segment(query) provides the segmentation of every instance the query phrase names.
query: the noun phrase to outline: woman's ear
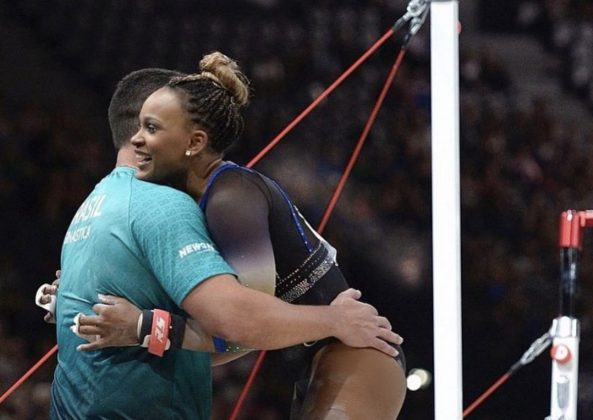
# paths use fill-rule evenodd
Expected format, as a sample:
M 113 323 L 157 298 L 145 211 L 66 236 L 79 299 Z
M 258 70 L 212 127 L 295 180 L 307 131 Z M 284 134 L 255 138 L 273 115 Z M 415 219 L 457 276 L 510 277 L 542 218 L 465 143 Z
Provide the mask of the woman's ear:
M 191 134 L 189 144 L 187 150 L 191 152 L 191 155 L 196 155 L 200 153 L 205 150 L 208 144 L 209 139 L 208 135 L 205 130 L 199 129 L 194 129 Z

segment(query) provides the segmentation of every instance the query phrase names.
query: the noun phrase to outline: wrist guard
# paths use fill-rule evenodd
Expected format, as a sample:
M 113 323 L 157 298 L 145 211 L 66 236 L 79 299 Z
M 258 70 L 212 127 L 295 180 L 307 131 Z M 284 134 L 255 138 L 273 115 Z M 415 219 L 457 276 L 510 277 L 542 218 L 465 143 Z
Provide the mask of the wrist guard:
M 149 353 L 162 357 L 165 351 L 172 348 L 176 349 L 181 348 L 185 329 L 185 319 L 179 315 L 173 314 L 163 310 L 157 309 L 153 310 L 142 310 L 142 321 L 140 325 L 138 337 L 141 345 L 148 348 Z

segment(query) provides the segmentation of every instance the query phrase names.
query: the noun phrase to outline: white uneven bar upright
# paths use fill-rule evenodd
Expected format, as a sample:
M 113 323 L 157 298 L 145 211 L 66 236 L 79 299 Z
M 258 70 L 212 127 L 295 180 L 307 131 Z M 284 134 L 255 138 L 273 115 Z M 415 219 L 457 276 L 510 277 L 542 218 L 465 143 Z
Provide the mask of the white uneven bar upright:
M 435 420 L 454 420 L 462 418 L 461 302 L 460 199 L 459 164 L 459 119 L 458 2 L 453 0 L 431 0 L 431 78 L 432 100 L 432 193 L 433 235 L 434 350 L 435 388 Z

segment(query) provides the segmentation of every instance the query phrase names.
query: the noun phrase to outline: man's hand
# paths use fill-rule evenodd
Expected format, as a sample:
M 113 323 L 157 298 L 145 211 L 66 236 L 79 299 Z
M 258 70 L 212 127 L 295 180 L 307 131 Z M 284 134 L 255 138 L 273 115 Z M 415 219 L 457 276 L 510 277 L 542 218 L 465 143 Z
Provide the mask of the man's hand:
M 98 315 L 90 316 L 81 315 L 79 319 L 79 324 L 78 331 L 80 335 L 96 336 L 97 339 L 87 344 L 78 345 L 78 351 L 90 351 L 108 347 L 127 346 L 139 345 L 137 333 L 138 321 L 141 311 L 135 306 L 123 298 L 107 295 L 103 295 L 99 294 L 100 303 L 93 305 L 93 311 Z
M 401 344 L 403 341 L 402 337 L 392 331 L 390 321 L 386 318 L 378 315 L 377 311 L 373 306 L 359 301 L 361 295 L 360 291 L 353 289 L 349 289 L 342 292 L 332 301 L 331 306 L 339 307 L 343 312 L 340 318 L 340 323 L 336 337 L 345 344 L 354 347 L 372 347 L 389 355 L 394 357 L 399 353 L 388 343 Z
M 55 324 L 55 301 L 57 297 L 57 292 L 59 285 L 61 270 L 57 270 L 55 273 L 56 279 L 51 284 L 43 284 L 38 290 L 36 296 L 35 303 L 48 311 L 44 317 L 44 322 Z

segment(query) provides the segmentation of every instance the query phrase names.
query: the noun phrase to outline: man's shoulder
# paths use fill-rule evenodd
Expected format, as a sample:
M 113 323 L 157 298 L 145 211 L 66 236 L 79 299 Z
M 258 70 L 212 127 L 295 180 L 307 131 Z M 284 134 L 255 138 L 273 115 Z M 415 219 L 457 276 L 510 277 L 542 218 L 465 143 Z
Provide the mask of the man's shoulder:
M 172 223 L 172 221 L 189 220 L 203 220 L 203 214 L 197 203 L 186 193 L 171 187 L 156 184 L 134 179 L 131 184 L 130 205 L 130 214 L 132 218 L 137 221 L 145 220 L 149 223 L 155 223 L 158 219 L 165 223 Z
M 164 199 L 171 200 L 178 202 L 190 202 L 195 204 L 194 200 L 186 193 L 171 187 L 167 186 L 144 181 L 134 178 L 132 181 L 132 185 L 133 195 L 138 198 L 153 200 L 160 200 Z

